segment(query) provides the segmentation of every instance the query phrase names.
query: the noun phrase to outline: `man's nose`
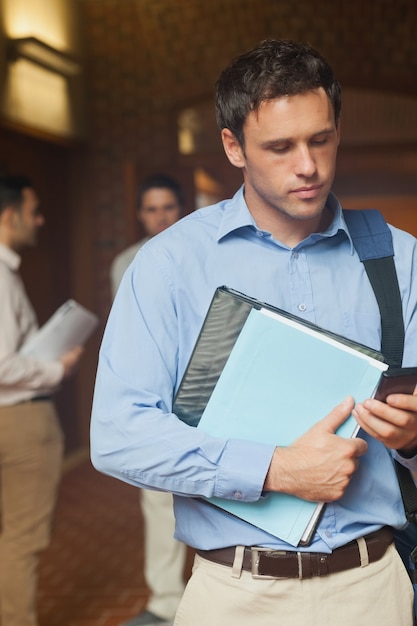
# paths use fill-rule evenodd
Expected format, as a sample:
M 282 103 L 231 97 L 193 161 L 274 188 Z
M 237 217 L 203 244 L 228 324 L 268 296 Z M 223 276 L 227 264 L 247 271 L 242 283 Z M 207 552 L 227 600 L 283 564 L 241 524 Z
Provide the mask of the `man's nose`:
M 306 146 L 301 148 L 297 151 L 295 167 L 296 173 L 298 176 L 311 177 L 316 173 L 316 163 L 313 157 L 309 148 Z

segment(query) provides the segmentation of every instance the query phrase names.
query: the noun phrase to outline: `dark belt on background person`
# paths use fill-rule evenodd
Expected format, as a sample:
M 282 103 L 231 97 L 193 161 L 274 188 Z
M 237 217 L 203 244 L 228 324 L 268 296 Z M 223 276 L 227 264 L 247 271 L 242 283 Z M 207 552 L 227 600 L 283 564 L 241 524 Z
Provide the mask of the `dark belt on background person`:
M 52 401 L 52 396 L 50 395 L 44 395 L 42 396 L 38 396 L 34 397 L 29 400 L 31 402 L 47 402 Z
M 379 530 L 336 549 L 330 554 L 322 553 L 274 550 L 258 547 L 245 547 L 241 566 L 243 570 L 251 572 L 254 578 L 297 578 L 302 579 L 320 576 L 324 576 L 363 566 L 381 559 L 389 546 L 393 541 L 393 530 L 389 527 L 384 527 Z M 232 567 L 235 561 L 236 546 L 225 548 L 205 551 L 196 549 L 197 554 L 203 558 L 221 565 Z M 366 543 L 367 556 L 365 562 L 360 550 L 360 541 Z

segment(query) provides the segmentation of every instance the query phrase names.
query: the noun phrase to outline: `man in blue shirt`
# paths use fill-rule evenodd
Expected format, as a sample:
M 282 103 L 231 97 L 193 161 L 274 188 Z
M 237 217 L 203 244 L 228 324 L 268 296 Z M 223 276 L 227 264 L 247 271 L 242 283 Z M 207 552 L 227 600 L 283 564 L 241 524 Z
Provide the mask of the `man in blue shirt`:
M 353 398 L 347 398 L 288 448 L 240 440 L 215 438 L 183 423 L 172 412 L 172 403 L 216 287 L 226 285 L 373 348 L 381 349 L 380 316 L 374 293 L 352 243 L 337 199 L 331 192 L 339 141 L 340 87 L 328 63 L 313 48 L 292 42 L 269 40 L 234 60 L 221 74 L 216 89 L 217 117 L 226 154 L 231 163 L 242 170 L 244 184 L 233 198 L 194 212 L 144 245 L 127 271 L 112 308 L 101 348 L 91 426 L 92 460 L 97 469 L 137 486 L 174 493 L 177 538 L 197 549 L 195 567 L 174 622 L 176 626 L 310 625 L 363 623 L 365 614 L 367 626 L 412 626 L 413 593 L 409 578 L 392 543 L 390 528 L 405 526 L 405 517 L 391 455 L 412 469 L 417 470 L 417 395 L 390 395 L 386 404 L 370 399 L 354 407 Z M 328 504 L 310 546 L 298 548 L 198 499 L 211 496 L 256 503 L 265 491 L 281 492 Z M 406 336 L 403 365 L 417 365 L 417 241 L 410 235 L 391 226 L 401 293 Z M 333 433 L 352 411 L 362 429 L 357 438 L 346 440 Z M 277 399 L 277 419 L 285 420 Z

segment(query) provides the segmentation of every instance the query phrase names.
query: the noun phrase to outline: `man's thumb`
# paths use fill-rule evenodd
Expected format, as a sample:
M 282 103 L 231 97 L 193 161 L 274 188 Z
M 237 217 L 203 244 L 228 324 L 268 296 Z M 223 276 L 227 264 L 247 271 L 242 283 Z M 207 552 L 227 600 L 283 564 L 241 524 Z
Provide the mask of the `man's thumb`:
M 350 415 L 353 409 L 355 404 L 354 400 L 352 396 L 348 396 L 339 404 L 335 406 L 329 414 L 320 422 L 320 426 L 329 432 L 335 433 L 338 427 L 342 425 Z

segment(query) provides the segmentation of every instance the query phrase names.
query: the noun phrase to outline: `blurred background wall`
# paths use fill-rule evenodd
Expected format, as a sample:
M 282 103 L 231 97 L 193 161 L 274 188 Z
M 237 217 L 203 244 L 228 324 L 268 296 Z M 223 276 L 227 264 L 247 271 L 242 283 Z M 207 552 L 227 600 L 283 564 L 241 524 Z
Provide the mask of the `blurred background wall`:
M 67 385 L 57 397 L 69 452 L 87 446 L 91 399 L 99 340 L 110 307 L 109 266 L 115 254 L 141 236 L 134 217 L 137 181 L 150 172 L 163 171 L 177 176 L 185 186 L 188 211 L 217 198 L 232 195 L 241 182 L 240 173 L 228 164 L 223 154 L 213 112 L 213 88 L 220 71 L 236 55 L 268 37 L 290 38 L 309 42 L 328 58 L 343 86 L 342 137 L 335 189 L 347 207 L 380 207 L 391 222 L 417 235 L 417 47 L 415 31 L 417 8 L 416 0 L 341 0 L 337 2 L 302 0 L 191 0 L 0 0 L 0 173 L 22 172 L 31 176 L 40 194 L 47 221 L 38 248 L 25 254 L 22 272 L 41 323 L 69 296 L 100 314 L 102 326 L 87 346 L 86 355 L 76 379 Z

